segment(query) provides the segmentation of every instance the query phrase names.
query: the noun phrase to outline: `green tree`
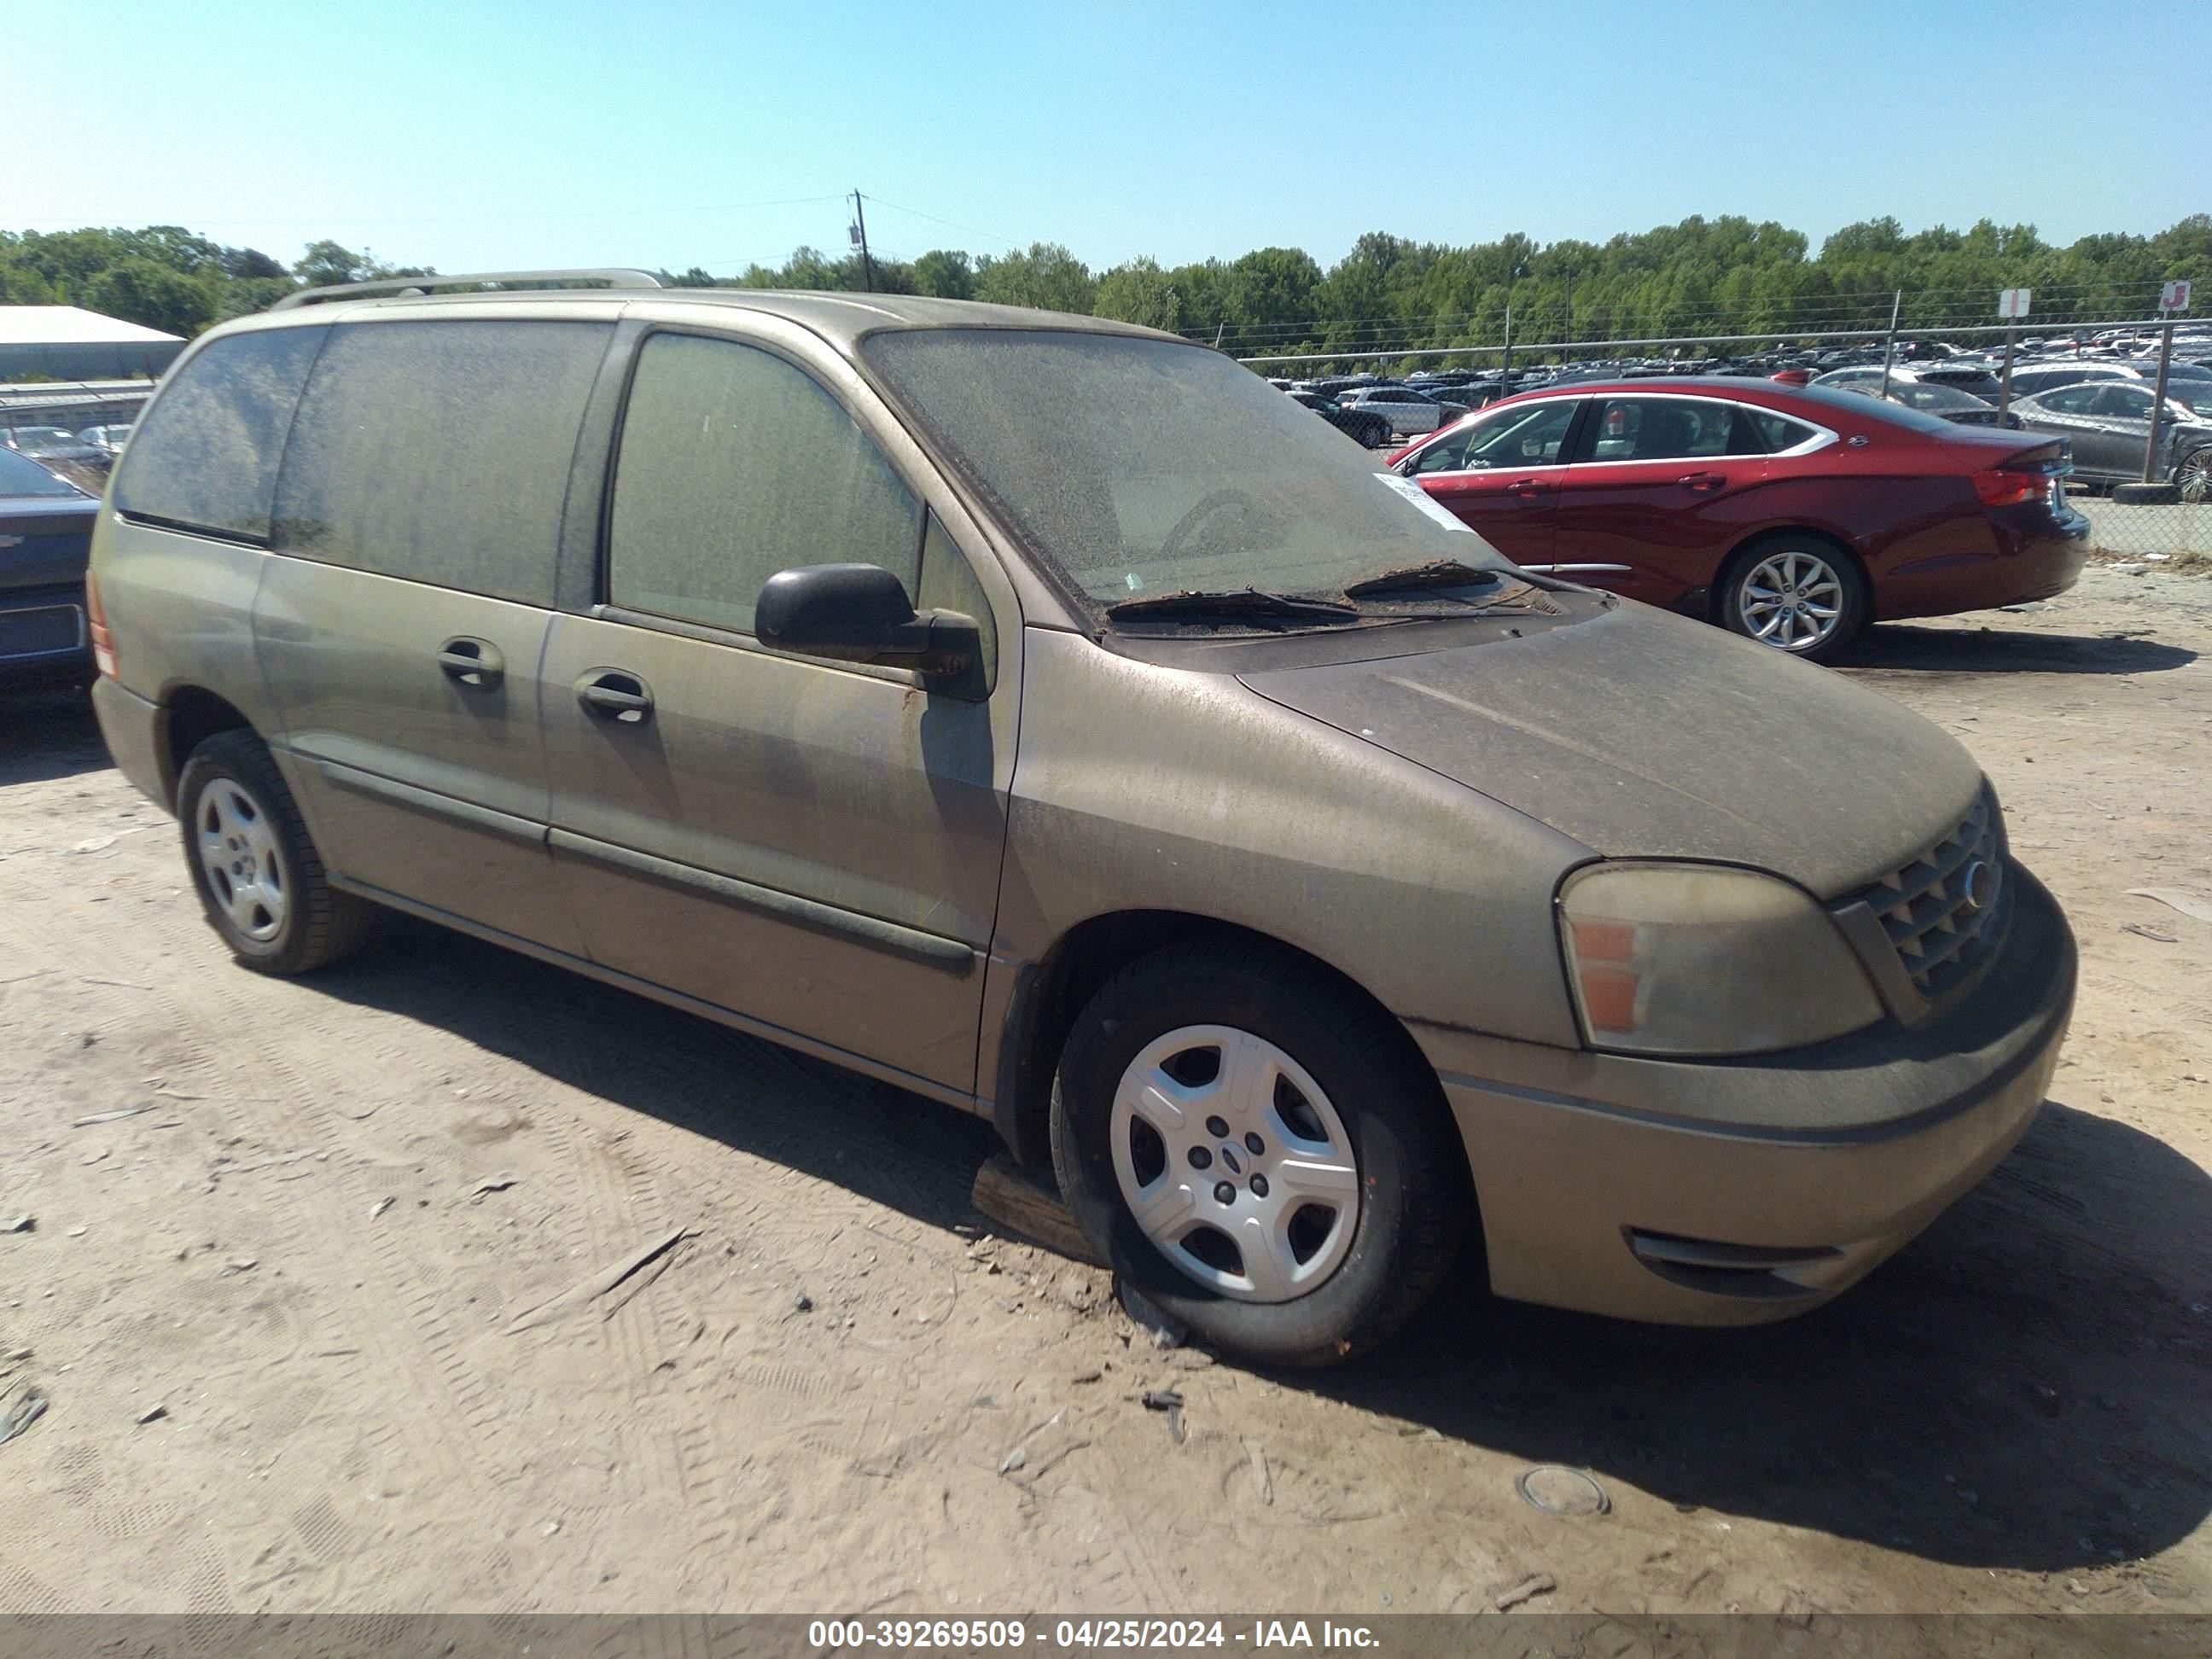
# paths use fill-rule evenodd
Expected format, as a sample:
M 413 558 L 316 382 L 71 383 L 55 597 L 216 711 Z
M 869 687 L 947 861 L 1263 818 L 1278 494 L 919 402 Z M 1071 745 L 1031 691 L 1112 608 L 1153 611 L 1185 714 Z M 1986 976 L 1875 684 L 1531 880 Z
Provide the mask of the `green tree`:
M 991 302 L 1086 314 L 1091 313 L 1097 285 L 1088 269 L 1061 244 L 1033 243 L 1026 252 L 979 259 L 974 297 Z
M 925 252 L 912 264 L 915 293 L 926 295 L 959 300 L 974 298 L 975 275 L 970 256 L 963 251 L 938 249 Z
M 217 319 L 222 297 L 217 285 L 183 274 L 168 265 L 143 256 L 132 256 L 105 269 L 84 283 L 79 302 L 88 309 L 185 337 L 194 336 Z

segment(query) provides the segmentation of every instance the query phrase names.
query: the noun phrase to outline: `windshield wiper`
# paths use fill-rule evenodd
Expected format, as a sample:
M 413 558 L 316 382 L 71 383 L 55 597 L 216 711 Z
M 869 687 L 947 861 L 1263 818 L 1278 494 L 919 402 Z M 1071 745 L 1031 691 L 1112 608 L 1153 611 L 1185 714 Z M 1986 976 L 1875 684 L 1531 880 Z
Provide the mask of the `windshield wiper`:
M 1105 613 L 1110 618 L 1202 617 L 1241 617 L 1336 621 L 1356 621 L 1360 614 L 1355 605 L 1334 600 L 1310 599 L 1247 587 L 1243 589 L 1206 592 L 1188 590 L 1126 599 L 1107 606 Z
M 1445 558 L 1393 568 L 1347 585 L 1342 591 L 1346 599 L 1353 599 L 1374 594 L 1419 588 L 1450 587 L 1499 583 L 1504 576 L 1498 570 L 1470 566 L 1455 559 Z

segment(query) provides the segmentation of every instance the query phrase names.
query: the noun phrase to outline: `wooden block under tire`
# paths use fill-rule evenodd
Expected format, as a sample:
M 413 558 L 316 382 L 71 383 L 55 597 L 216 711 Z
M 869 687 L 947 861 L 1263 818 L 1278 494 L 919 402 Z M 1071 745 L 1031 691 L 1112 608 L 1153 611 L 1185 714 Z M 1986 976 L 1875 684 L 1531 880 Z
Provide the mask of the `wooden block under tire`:
M 1102 1268 L 1109 1266 L 1081 1232 L 1055 1187 L 1048 1180 L 1018 1164 L 1008 1153 L 1000 1152 L 980 1167 L 970 1195 L 975 1208 L 1000 1226 L 1065 1256 Z

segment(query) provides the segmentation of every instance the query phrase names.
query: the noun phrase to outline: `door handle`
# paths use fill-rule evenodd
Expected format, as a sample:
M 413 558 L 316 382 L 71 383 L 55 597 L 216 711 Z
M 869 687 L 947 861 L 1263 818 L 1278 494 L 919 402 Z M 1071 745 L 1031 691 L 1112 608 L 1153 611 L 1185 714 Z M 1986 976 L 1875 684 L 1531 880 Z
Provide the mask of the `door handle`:
M 649 687 L 641 678 L 621 670 L 603 668 L 587 671 L 576 684 L 577 696 L 587 712 L 605 720 L 629 725 L 641 724 L 651 716 L 654 701 Z
M 1710 472 L 1694 472 L 1681 476 L 1676 480 L 1677 483 L 1700 493 L 1711 493 L 1724 488 L 1727 481 L 1724 476 Z
M 1505 488 L 1505 493 L 1527 499 L 1532 499 L 1550 492 L 1553 487 L 1550 483 L 1531 478 L 1524 478 L 1508 484 Z
M 480 690 L 497 687 L 504 678 L 504 659 L 498 648 L 489 641 L 467 636 L 458 636 L 444 641 L 437 654 L 438 664 L 446 676 L 458 684 Z

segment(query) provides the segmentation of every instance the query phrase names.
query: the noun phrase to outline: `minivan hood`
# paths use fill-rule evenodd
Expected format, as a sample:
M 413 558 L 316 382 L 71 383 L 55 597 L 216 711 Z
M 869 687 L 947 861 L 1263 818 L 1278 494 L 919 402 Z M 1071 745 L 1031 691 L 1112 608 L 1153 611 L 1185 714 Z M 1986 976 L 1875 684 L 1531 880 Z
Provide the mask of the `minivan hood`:
M 1272 701 L 1356 735 L 1534 818 L 1608 857 L 1680 857 L 1753 866 L 1790 878 L 1825 900 L 1863 886 L 1919 854 L 1964 817 L 1982 784 L 1978 768 L 1960 744 L 1916 714 L 1839 676 L 1701 623 L 1626 603 L 1584 623 L 1492 643 L 1334 665 L 1244 673 L 1242 683 Z

